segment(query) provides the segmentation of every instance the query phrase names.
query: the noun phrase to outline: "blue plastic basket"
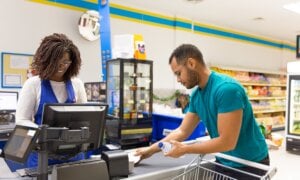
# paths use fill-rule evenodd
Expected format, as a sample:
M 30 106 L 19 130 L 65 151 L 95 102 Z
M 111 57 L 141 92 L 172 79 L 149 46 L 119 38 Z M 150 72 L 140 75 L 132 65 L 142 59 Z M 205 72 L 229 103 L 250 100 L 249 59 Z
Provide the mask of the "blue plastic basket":
M 153 113 L 152 116 L 152 123 L 153 127 L 152 132 L 152 142 L 155 142 L 163 138 L 169 133 L 173 130 L 177 128 L 181 123 L 183 118 L 181 117 L 176 116 L 172 116 L 160 114 Z M 200 122 L 193 132 L 190 136 L 190 137 L 185 140 L 190 140 L 195 139 L 199 137 L 205 136 L 205 133 L 206 129 L 203 123 L 201 122 Z

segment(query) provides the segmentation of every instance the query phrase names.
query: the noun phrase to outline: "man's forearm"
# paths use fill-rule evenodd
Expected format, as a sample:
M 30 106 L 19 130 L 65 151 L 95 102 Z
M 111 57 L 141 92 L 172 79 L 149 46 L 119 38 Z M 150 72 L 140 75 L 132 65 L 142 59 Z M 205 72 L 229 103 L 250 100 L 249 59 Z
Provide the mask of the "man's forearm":
M 151 145 L 152 150 L 156 152 L 160 151 L 160 149 L 158 147 L 158 143 L 160 142 L 174 140 L 178 141 L 182 141 L 186 139 L 188 135 L 178 128 L 176 129 L 169 134 L 164 138 L 157 142 Z
M 205 142 L 199 143 L 194 144 L 185 146 L 184 148 L 184 152 L 188 154 L 207 154 L 212 153 L 229 151 L 233 149 L 235 147 L 230 146 L 226 141 L 220 139 L 222 138 L 219 137 L 217 138 L 216 138 L 209 140 Z

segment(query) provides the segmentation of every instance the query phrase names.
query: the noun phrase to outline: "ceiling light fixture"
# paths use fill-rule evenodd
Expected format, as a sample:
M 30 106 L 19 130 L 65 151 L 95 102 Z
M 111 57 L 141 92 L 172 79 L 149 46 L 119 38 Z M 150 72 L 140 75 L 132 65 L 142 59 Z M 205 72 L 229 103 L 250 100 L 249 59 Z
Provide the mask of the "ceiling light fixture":
M 204 0 L 184 0 L 191 3 L 198 3 Z
M 300 1 L 298 2 L 292 3 L 284 5 L 283 8 L 284 8 L 293 12 L 300 14 Z
M 262 17 L 256 17 L 252 19 L 255 21 L 264 21 L 264 18 Z

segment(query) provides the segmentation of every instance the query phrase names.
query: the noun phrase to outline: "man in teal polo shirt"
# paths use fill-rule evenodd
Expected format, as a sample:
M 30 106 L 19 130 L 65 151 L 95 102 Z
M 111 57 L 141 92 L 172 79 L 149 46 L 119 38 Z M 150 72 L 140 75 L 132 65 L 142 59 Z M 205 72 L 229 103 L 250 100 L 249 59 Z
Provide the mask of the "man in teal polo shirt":
M 198 48 L 190 44 L 183 44 L 176 48 L 171 55 L 169 59 L 169 63 L 172 70 L 176 76 L 178 81 L 188 89 L 196 87 L 193 91 L 190 98 L 189 111 L 185 116 L 180 126 L 166 137 L 160 141 L 168 141 L 172 143 L 172 150 L 164 155 L 172 157 L 179 157 L 185 154 L 203 154 L 221 152 L 236 157 L 269 165 L 268 149 L 264 138 L 256 122 L 251 105 L 244 89 L 237 81 L 230 77 L 210 70 L 204 62 L 202 54 Z M 198 144 L 187 145 L 179 142 L 185 140 L 193 131 L 201 119 L 203 121 L 209 133 L 211 140 Z M 149 147 L 138 149 L 136 153 L 144 159 L 159 151 L 157 142 Z M 228 166 L 240 168 L 242 165 L 218 158 L 217 161 Z

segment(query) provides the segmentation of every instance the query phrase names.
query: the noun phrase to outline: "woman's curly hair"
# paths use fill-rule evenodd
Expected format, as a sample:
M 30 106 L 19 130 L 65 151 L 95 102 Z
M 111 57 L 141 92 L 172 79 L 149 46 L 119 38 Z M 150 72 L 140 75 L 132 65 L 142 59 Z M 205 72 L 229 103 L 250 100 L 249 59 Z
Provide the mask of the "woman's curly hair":
M 67 70 L 64 75 L 64 79 L 65 81 L 69 80 L 73 77 L 78 75 L 81 65 L 81 60 L 80 53 L 77 47 L 66 35 L 62 34 L 54 33 L 54 34 L 47 36 L 43 39 L 34 56 L 33 61 L 31 65 L 32 68 L 41 79 L 48 79 L 56 73 L 58 72 L 59 66 L 59 60 L 64 57 L 62 56 L 67 52 L 69 55 L 72 62 Z

